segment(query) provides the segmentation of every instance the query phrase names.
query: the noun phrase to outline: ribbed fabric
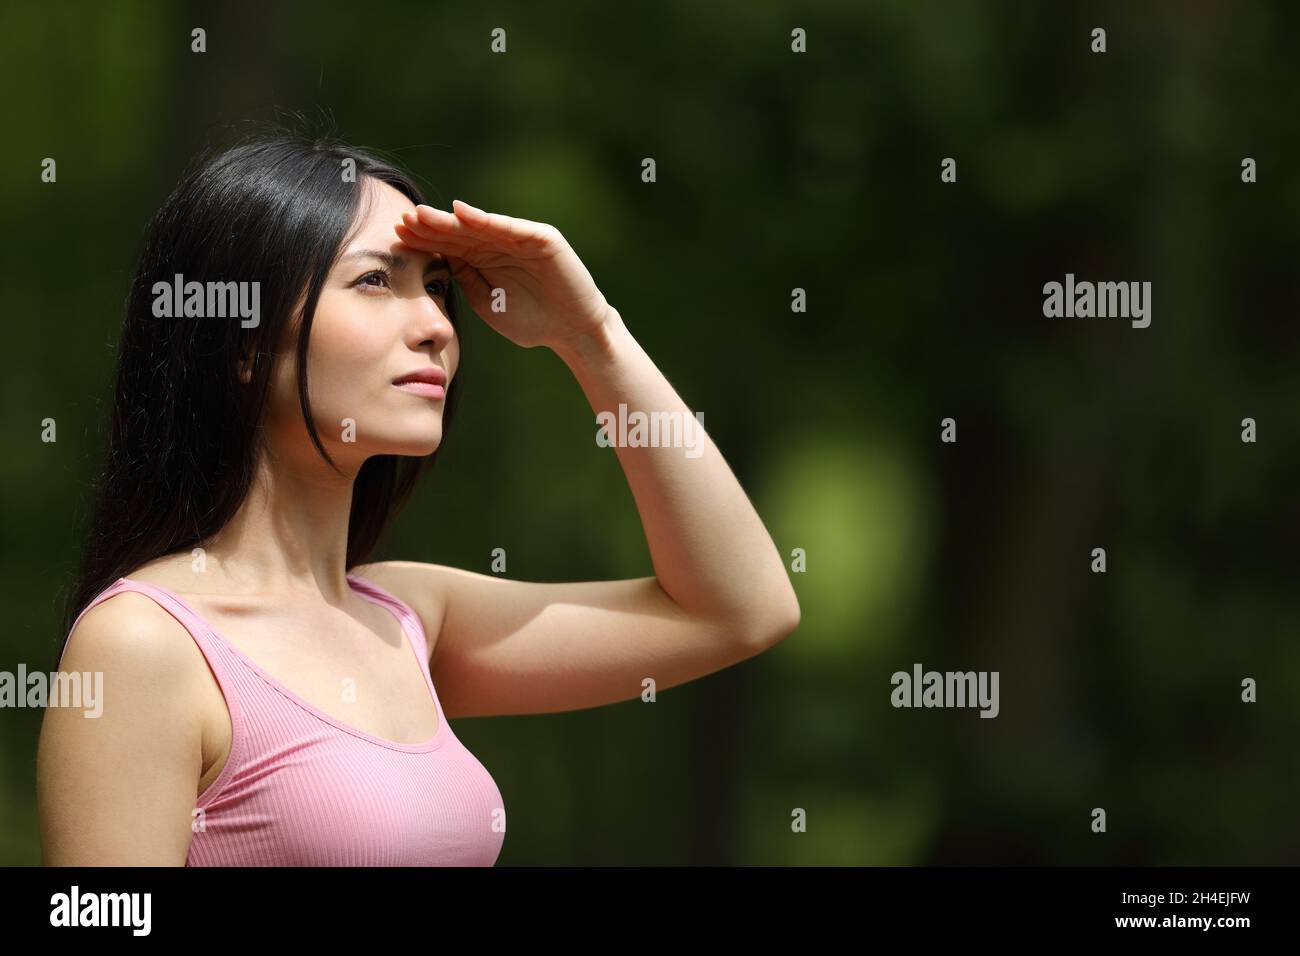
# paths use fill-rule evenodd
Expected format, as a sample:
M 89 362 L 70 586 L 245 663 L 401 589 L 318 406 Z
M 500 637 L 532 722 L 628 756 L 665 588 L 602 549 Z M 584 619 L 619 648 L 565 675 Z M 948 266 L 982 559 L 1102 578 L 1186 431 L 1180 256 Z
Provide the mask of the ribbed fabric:
M 348 583 L 360 595 L 391 610 L 401 623 L 434 700 L 439 722 L 435 735 L 425 743 L 407 744 L 388 741 L 345 724 L 288 689 L 220 634 L 177 595 L 157 585 L 122 577 L 94 598 L 78 616 L 125 589 L 146 594 L 186 627 L 206 658 L 226 700 L 232 726 L 232 749 L 224 768 L 197 800 L 186 866 L 492 866 L 504 842 L 505 817 L 502 797 L 492 777 L 451 731 L 429 673 L 427 639 L 419 616 L 397 597 L 365 579 L 349 574 Z

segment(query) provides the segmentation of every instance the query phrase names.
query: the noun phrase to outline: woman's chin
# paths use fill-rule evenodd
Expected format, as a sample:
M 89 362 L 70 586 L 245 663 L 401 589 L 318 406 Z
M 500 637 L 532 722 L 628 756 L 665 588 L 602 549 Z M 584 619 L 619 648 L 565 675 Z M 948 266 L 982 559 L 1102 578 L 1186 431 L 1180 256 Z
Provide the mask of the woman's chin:
M 394 455 L 414 457 L 424 457 L 432 454 L 437 451 L 441 441 L 441 434 L 440 429 L 438 432 L 387 443 L 383 453 Z

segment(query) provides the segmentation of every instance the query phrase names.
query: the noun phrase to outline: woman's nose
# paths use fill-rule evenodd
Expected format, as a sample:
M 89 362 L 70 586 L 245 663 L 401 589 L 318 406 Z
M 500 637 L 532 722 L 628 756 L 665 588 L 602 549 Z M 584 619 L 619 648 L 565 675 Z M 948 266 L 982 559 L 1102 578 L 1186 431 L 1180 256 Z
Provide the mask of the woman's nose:
M 412 328 L 421 345 L 434 344 L 439 352 L 454 337 L 455 331 L 450 319 L 445 313 L 443 306 L 426 296 L 416 307 L 416 315 L 412 322 Z

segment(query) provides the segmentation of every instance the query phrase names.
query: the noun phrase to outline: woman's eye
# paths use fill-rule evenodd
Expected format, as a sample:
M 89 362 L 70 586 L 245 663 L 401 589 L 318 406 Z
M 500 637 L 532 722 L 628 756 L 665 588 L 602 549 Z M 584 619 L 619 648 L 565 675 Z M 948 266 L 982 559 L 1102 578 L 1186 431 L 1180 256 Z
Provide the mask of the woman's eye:
M 387 275 L 380 271 L 376 271 L 367 274 L 358 279 L 355 285 L 360 286 L 365 286 L 373 288 L 380 288 L 387 287 L 388 283 L 388 279 Z
M 354 286 L 370 288 L 376 290 L 390 287 L 390 278 L 384 271 L 378 270 L 364 275 L 354 282 Z M 436 297 L 446 297 L 450 295 L 451 289 L 451 279 L 432 280 L 425 287 L 428 293 Z

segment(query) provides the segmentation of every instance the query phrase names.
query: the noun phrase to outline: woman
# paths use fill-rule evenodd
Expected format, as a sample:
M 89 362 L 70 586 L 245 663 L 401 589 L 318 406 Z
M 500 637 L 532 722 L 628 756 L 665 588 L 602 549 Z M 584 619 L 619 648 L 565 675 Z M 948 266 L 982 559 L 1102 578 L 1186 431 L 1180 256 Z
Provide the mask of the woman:
M 425 460 L 433 461 L 455 408 L 460 358 L 453 279 L 483 321 L 518 346 L 550 348 L 567 364 L 595 412 L 669 412 L 690 427 L 697 423 L 556 228 L 455 203 L 451 212 L 430 208 L 405 172 L 340 142 L 275 133 L 228 149 L 190 171 L 150 223 L 122 330 L 111 436 L 79 579 L 69 603 L 61 671 L 103 674 L 105 704 L 100 718 L 48 707 L 38 752 L 38 795 L 45 859 L 51 865 L 492 865 L 505 837 L 505 807 L 492 778 L 450 731 L 448 717 L 562 712 L 630 700 L 719 670 L 772 646 L 797 626 L 799 607 L 776 547 L 720 454 L 700 428 L 694 448 L 629 441 L 623 428 L 602 428 L 597 444 L 613 443 L 641 516 L 656 575 L 621 581 L 530 583 L 413 561 L 365 562 Z

